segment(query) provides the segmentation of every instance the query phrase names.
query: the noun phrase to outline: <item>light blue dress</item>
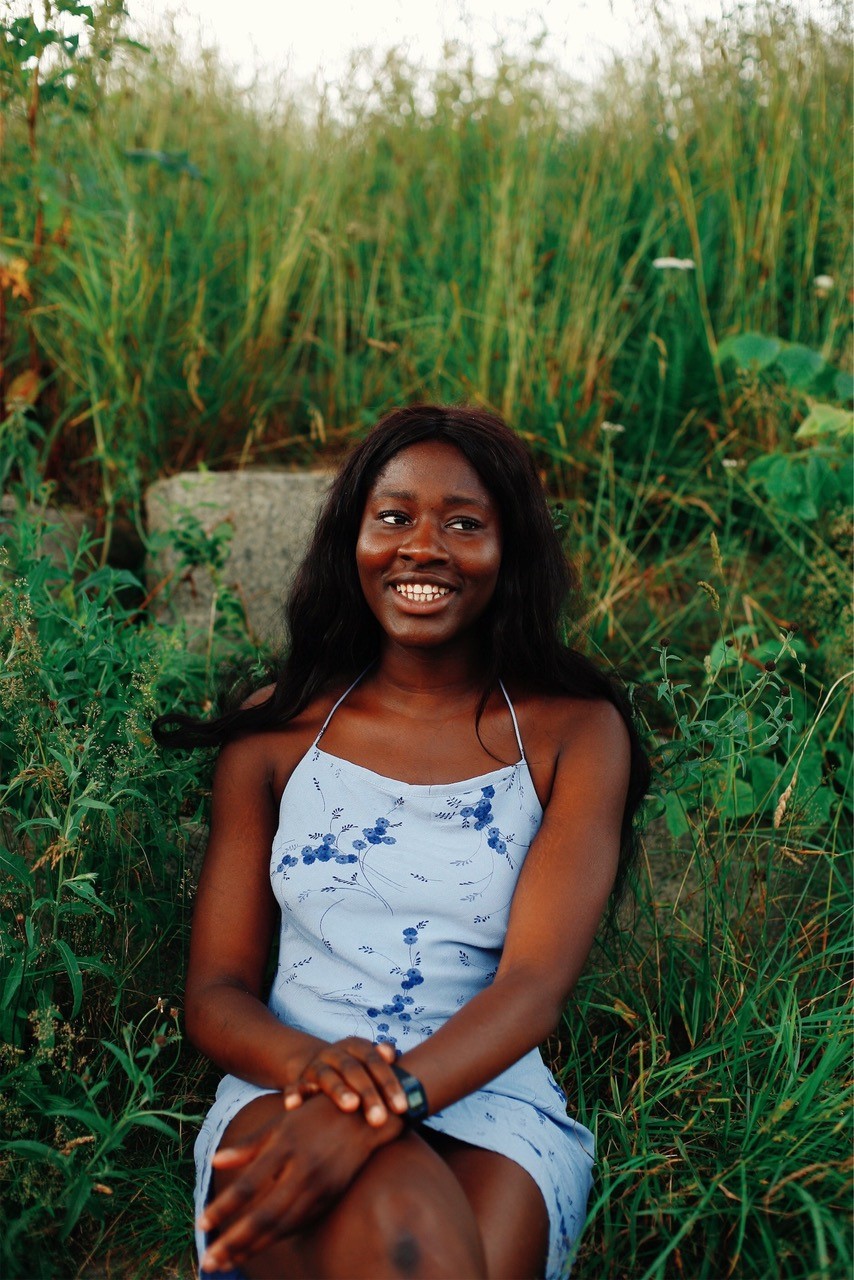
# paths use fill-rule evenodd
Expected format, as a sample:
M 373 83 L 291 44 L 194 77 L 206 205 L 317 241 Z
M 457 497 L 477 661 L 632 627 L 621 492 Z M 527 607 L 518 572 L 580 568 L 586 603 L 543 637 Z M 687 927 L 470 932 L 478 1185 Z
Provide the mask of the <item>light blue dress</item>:
M 502 683 L 521 757 L 517 763 L 460 782 L 434 785 L 399 782 L 323 751 L 318 743 L 349 689 L 333 707 L 314 743 L 295 768 L 282 795 L 270 866 L 272 887 L 282 911 L 279 965 L 267 1004 L 283 1023 L 332 1042 L 350 1035 L 391 1043 L 402 1053 L 422 1042 L 495 977 L 505 936 L 511 900 L 521 868 L 543 816 L 527 764 L 514 710 Z M 426 1119 L 427 1127 L 514 1159 L 533 1177 L 544 1197 L 551 1225 L 546 1280 L 565 1274 L 567 1259 L 584 1221 L 594 1155 L 593 1134 L 566 1114 L 566 1098 L 535 1048 L 484 1087 Z M 208 1200 L 212 1158 L 227 1126 L 242 1106 L 269 1091 L 227 1074 L 195 1144 L 197 1216 Z M 203 1252 L 204 1234 L 197 1231 L 197 1246 Z

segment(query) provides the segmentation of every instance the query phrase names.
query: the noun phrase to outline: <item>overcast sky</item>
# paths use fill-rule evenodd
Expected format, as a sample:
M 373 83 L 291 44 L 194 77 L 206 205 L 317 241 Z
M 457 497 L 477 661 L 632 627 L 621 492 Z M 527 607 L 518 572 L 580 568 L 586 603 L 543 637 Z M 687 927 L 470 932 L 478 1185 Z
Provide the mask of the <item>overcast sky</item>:
M 500 36 L 514 48 L 544 30 L 547 34 L 545 52 L 572 74 L 590 80 L 608 51 L 627 52 L 643 38 L 655 38 L 657 10 L 671 23 L 707 17 L 722 21 L 722 10 L 733 9 L 733 0 L 544 0 L 529 6 L 525 0 L 179 0 L 174 4 L 158 0 L 127 0 L 129 12 L 142 31 L 160 28 L 171 11 L 176 29 L 189 52 L 201 42 L 218 47 L 226 62 L 233 64 L 241 79 L 249 79 L 257 68 L 270 75 L 285 72 L 296 82 L 311 80 L 319 73 L 331 81 L 346 67 L 349 52 L 363 45 L 384 51 L 394 45 L 403 46 L 412 58 L 428 64 L 438 61 L 445 40 L 457 39 L 484 53 L 486 68 L 489 50 Z M 796 8 L 819 15 L 824 0 L 795 0 Z

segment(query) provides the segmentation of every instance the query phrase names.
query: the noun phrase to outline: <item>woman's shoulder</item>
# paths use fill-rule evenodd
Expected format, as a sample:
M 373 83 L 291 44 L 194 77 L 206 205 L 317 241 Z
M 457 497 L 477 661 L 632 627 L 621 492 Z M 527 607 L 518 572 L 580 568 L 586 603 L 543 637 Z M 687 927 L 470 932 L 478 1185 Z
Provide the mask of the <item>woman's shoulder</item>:
M 547 809 L 555 795 L 577 795 L 580 778 L 604 780 L 613 773 L 620 786 L 629 766 L 630 742 L 627 726 L 619 709 L 605 697 L 588 698 L 540 690 L 509 691 L 516 713 L 532 779 L 543 809 Z
M 623 715 L 615 704 L 605 697 L 583 697 L 555 691 L 521 687 L 508 690 L 523 733 L 552 744 L 558 752 L 567 749 L 583 748 L 591 744 L 620 750 L 628 747 L 629 735 Z
M 222 756 L 228 755 L 244 766 L 253 769 L 258 777 L 262 772 L 276 795 L 280 796 L 291 774 L 319 735 L 330 709 L 341 692 L 335 687 L 318 694 L 297 714 L 282 724 L 244 733 L 231 740 L 222 750 Z M 275 684 L 268 684 L 249 695 L 241 704 L 241 710 L 254 708 L 268 701 L 275 691 Z

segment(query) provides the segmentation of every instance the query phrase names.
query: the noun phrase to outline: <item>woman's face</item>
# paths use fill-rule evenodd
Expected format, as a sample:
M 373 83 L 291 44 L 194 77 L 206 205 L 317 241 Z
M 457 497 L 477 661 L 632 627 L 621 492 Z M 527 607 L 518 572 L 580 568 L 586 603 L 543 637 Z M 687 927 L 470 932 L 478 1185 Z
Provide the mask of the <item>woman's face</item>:
M 499 515 L 495 502 L 471 464 L 455 446 L 444 442 L 426 441 L 401 450 L 386 465 L 374 481 L 365 506 L 356 547 L 357 568 L 365 600 L 388 637 L 406 647 L 433 647 L 454 641 L 472 630 L 490 603 L 498 579 L 502 547 Z

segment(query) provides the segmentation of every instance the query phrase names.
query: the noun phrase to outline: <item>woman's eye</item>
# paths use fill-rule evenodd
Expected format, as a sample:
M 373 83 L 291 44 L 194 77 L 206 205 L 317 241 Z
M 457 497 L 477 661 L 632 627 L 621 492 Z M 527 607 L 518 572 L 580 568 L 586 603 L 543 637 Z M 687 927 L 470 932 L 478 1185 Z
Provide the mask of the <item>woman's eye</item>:
M 459 528 L 465 531 L 471 531 L 481 528 L 480 522 L 473 518 L 460 516 L 453 519 L 449 522 L 449 527 Z
M 384 523 L 395 525 L 399 525 L 405 523 L 408 518 L 405 513 L 397 511 L 385 511 L 380 513 L 378 518 Z

